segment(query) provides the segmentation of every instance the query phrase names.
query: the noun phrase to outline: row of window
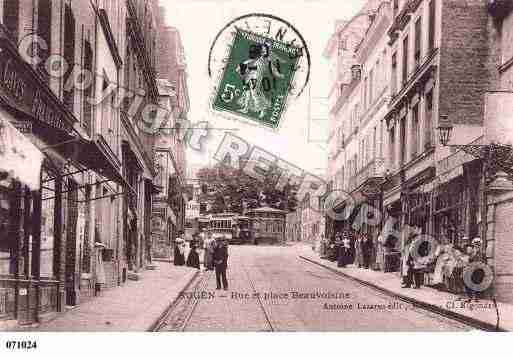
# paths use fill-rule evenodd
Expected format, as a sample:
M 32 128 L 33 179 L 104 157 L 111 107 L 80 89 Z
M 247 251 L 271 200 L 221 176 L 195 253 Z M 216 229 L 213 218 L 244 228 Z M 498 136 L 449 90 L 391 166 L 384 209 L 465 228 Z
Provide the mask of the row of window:
M 89 30 L 83 30 L 82 38 L 77 59 L 77 26 L 75 17 L 70 3 L 65 3 L 63 25 L 64 29 L 63 48 L 62 55 L 68 64 L 77 64 L 82 69 L 91 73 L 95 71 L 93 62 L 94 58 L 93 47 Z M 92 104 L 85 99 L 94 97 L 94 86 L 86 86 L 82 94 L 76 92 L 73 86 L 63 86 L 62 100 L 64 105 L 81 119 L 81 123 L 87 134 L 91 135 L 93 110 Z M 38 47 L 39 55 L 43 60 L 48 57 L 52 50 L 52 15 L 52 4 L 53 0 L 37 0 L 37 11 L 34 10 L 36 29 L 37 33 L 49 45 L 46 50 L 42 47 Z M 2 21 L 14 42 L 19 42 L 20 16 L 20 8 L 25 5 L 23 1 L 17 0 L 2 0 Z M 114 117 L 118 116 L 112 113 L 114 106 L 114 96 L 111 96 L 111 103 L 103 102 L 100 114 L 101 132 L 112 148 L 117 148 L 117 130 Z M 129 46 L 127 46 L 124 68 L 125 88 L 140 88 L 144 87 L 142 76 Z M 104 5 L 107 12 L 113 16 L 120 16 L 120 10 L 113 8 L 113 2 L 105 1 Z M 152 59 L 155 50 L 156 38 L 153 33 L 148 50 Z M 38 71 L 48 84 L 50 78 L 44 67 L 44 60 Z M 104 71 L 103 87 L 104 91 L 111 82 L 116 82 L 120 79 L 109 79 Z M 67 82 L 72 73 L 72 65 L 62 79 L 63 83 Z M 75 106 L 75 95 L 80 96 L 78 109 Z M 152 32 L 152 23 L 147 23 L 145 29 Z M 124 109 L 127 109 L 130 101 L 125 99 Z M 119 19 L 112 19 L 117 24 Z M 154 65 L 154 58 L 151 63 Z M 134 130 L 138 130 L 136 125 Z
M 64 45 L 63 56 L 68 64 L 75 64 L 75 34 L 76 36 L 75 18 L 72 10 L 70 4 L 65 4 L 64 13 Z M 52 30 L 52 0 L 38 0 L 37 11 L 37 34 L 42 37 L 45 42 L 50 45 L 52 42 L 51 34 Z M 20 6 L 24 4 L 18 0 L 3 0 L 3 22 L 10 34 L 13 41 L 18 43 L 19 39 L 19 24 Z M 85 89 L 82 99 L 81 107 L 82 115 L 82 124 L 87 133 L 90 134 L 91 127 L 92 105 L 84 99 L 92 96 L 93 86 L 89 86 Z M 82 58 L 79 64 L 85 71 L 93 71 L 93 53 L 88 33 L 82 44 Z M 65 106 L 73 112 L 74 107 L 74 100 L 75 92 L 73 86 L 64 89 L 62 99 Z M 49 45 L 48 48 L 38 47 L 39 52 L 38 56 L 44 59 L 48 57 L 52 49 Z M 44 80 L 48 83 L 50 78 L 44 67 L 44 61 L 38 69 Z M 63 77 L 63 83 L 66 83 L 72 72 L 72 65 L 69 70 Z
M 425 151 L 430 149 L 434 145 L 433 136 L 433 89 L 430 89 L 417 103 L 412 106 L 410 111 L 400 118 L 397 123 L 391 125 L 388 131 L 388 152 L 389 164 L 391 168 L 396 168 L 416 158 Z M 347 190 L 349 185 L 355 185 L 355 183 L 350 183 L 350 179 L 355 177 L 358 173 L 377 157 L 383 157 L 383 121 L 380 126 L 374 127 L 372 134 L 360 140 L 358 150 L 334 176 L 334 188 Z
M 406 116 L 400 119 L 396 125 L 389 129 L 388 140 L 388 153 L 390 161 L 393 167 L 404 164 L 407 160 L 407 151 L 410 155 L 408 159 L 413 159 L 433 144 L 432 138 L 433 92 L 431 91 L 425 95 L 423 120 L 421 124 L 421 111 L 420 102 L 413 106 L 408 117 L 409 124 Z M 337 188 L 344 188 L 350 178 L 356 176 L 359 170 L 363 168 L 377 156 L 383 157 L 383 123 L 379 128 L 375 128 L 365 137 L 360 139 L 358 145 L 358 153 L 353 155 L 349 161 L 335 175 L 334 181 Z M 410 49 L 410 37 L 407 33 L 402 42 L 402 62 L 401 84 L 405 86 L 411 72 L 420 66 L 423 56 L 423 21 L 427 21 L 421 15 L 414 21 L 414 38 L 413 47 Z M 383 58 L 376 61 L 376 65 L 367 72 L 362 84 L 362 110 L 364 111 L 371 106 L 381 91 L 376 89 L 376 85 L 386 86 L 386 81 L 376 80 L 378 72 L 383 79 L 386 75 L 385 68 L 382 64 L 386 53 L 385 49 Z M 431 0 L 428 5 L 427 42 L 426 54 L 432 53 L 435 45 L 436 0 Z M 398 81 L 398 51 L 392 52 L 390 65 L 391 71 L 391 94 L 394 95 L 399 90 Z M 345 136 L 343 124 L 336 130 L 336 149 L 345 148 L 348 136 Z M 355 117 L 352 111 L 348 122 L 350 136 L 361 119 L 358 111 L 359 103 L 354 106 L 356 113 Z M 399 4 L 394 0 L 394 12 L 396 15 Z M 410 59 L 414 60 L 414 67 L 410 68 Z M 397 152 L 397 137 L 399 142 L 399 149 Z M 347 169 L 344 178 L 344 167 Z M 405 143 L 408 136 L 409 144 Z
M 377 99 L 386 86 L 387 82 L 386 75 L 387 74 L 386 67 L 386 58 L 387 54 L 386 49 L 384 49 L 381 56 L 376 60 L 375 64 L 371 67 L 364 79 L 363 84 L 363 110 L 365 111 L 370 108 Z
M 399 119 L 398 123 L 392 125 L 389 130 L 389 155 L 390 163 L 395 167 L 404 165 L 407 162 L 414 159 L 425 150 L 430 148 L 434 144 L 432 139 L 433 133 L 433 89 L 424 95 L 424 101 L 420 101 L 413 105 L 409 114 L 407 113 Z M 422 103 L 424 110 L 423 122 L 421 120 L 421 115 Z M 421 141 L 421 133 L 423 133 L 423 144 Z M 398 143 L 395 141 L 399 135 Z M 408 146 L 410 149 L 408 157 Z M 399 149 L 397 158 L 397 148 Z M 406 133 L 409 129 L 410 134 Z M 408 138 L 411 143 L 408 144 Z
M 405 35 L 402 41 L 402 62 L 401 81 L 400 85 L 403 86 L 407 83 L 410 73 L 416 70 L 421 65 L 423 45 L 422 43 L 423 35 L 423 21 L 427 21 L 420 15 L 416 20 L 414 26 L 414 34 L 413 49 L 410 49 L 410 39 L 409 34 Z M 431 0 L 428 7 L 427 42 L 428 40 L 427 54 L 431 53 L 435 46 L 436 3 L 436 0 Z M 398 56 L 396 50 L 391 57 L 391 92 L 393 96 L 400 88 L 398 81 Z M 411 62 L 410 61 L 412 55 L 413 57 L 413 68 L 410 67 Z

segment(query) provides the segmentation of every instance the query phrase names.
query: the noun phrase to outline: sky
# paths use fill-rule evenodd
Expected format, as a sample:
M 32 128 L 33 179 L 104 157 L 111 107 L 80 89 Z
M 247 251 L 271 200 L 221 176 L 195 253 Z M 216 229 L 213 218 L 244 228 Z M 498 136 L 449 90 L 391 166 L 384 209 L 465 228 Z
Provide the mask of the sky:
M 214 129 L 204 151 L 200 152 L 188 148 L 186 161 L 193 166 L 215 164 L 212 158 L 227 128 L 236 129 L 233 133 L 251 143 L 314 174 L 324 175 L 327 161 L 326 143 L 327 115 L 326 97 L 331 83 L 328 77 L 328 61 L 321 55 L 334 29 L 336 20 L 349 19 L 365 4 L 363 0 L 241 0 L 237 1 L 221 0 L 159 0 L 166 9 L 166 17 L 167 25 L 175 27 L 179 30 L 184 48 L 187 64 L 187 78 L 191 108 L 188 117 L 191 122 L 208 121 Z M 215 82 L 208 77 L 207 69 L 209 49 L 217 33 L 234 18 L 251 13 L 263 13 L 275 15 L 291 23 L 304 37 L 312 57 L 310 88 L 297 99 L 291 99 L 278 131 L 274 131 L 235 120 L 229 120 L 213 114 L 209 109 Z M 311 116 L 322 119 L 314 121 L 310 120 Z M 309 106 L 309 97 L 312 99 Z

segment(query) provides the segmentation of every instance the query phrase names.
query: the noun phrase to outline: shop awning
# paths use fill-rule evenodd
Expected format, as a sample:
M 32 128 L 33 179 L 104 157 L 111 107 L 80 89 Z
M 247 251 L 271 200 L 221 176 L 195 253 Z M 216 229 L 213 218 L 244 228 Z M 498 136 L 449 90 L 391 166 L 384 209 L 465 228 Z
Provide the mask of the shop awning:
M 40 187 L 40 178 L 41 168 L 44 157 L 43 153 L 25 136 L 16 129 L 10 122 L 12 120 L 11 115 L 6 112 L 0 111 L 0 172 L 6 172 L 8 178 L 10 177 L 19 181 L 23 184 L 27 186 L 32 190 L 38 190 Z
M 122 175 L 119 164 L 115 163 L 107 152 L 104 145 L 98 140 L 75 139 L 70 141 L 64 142 L 60 145 L 52 146 L 60 148 L 57 150 L 74 163 L 82 166 L 84 171 L 92 170 L 109 180 L 113 181 L 120 185 L 128 191 L 135 193 L 134 189 L 131 187 Z M 64 174 L 64 176 L 73 174 L 72 173 Z

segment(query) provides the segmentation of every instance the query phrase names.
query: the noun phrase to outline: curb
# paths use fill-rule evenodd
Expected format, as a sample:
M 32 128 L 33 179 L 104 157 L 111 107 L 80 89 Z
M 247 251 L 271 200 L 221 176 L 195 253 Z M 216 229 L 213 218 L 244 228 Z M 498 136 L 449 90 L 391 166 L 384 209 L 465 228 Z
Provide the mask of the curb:
M 320 266 L 342 276 L 379 291 L 389 296 L 394 297 L 420 308 L 425 309 L 443 316 L 484 331 L 503 332 L 509 332 L 506 329 L 496 326 L 484 321 L 463 315 L 459 313 L 453 312 L 447 309 L 400 294 L 375 284 L 342 272 L 310 258 L 300 255 L 299 258 Z
M 180 296 L 179 293 L 187 290 L 190 286 L 192 282 L 196 279 L 200 272 L 200 270 L 197 270 L 190 278 L 182 289 L 178 294 L 164 310 L 158 318 L 154 321 L 152 323 L 145 331 L 148 332 L 155 332 L 159 328 L 160 324 L 167 316 L 171 310 L 172 310 L 179 300 Z

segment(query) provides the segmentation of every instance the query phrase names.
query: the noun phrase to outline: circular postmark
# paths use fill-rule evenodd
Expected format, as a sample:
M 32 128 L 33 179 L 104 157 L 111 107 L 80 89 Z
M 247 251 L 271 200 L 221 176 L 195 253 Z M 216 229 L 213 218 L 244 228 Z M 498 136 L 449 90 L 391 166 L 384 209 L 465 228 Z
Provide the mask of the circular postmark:
M 214 91 L 211 102 L 211 110 L 230 118 L 234 118 L 273 129 L 278 129 L 290 99 L 300 97 L 309 82 L 311 61 L 309 50 L 303 37 L 293 25 L 285 20 L 270 14 L 254 13 L 241 16 L 231 21 L 218 32 L 210 48 L 208 62 L 208 73 L 210 78 L 214 80 Z

